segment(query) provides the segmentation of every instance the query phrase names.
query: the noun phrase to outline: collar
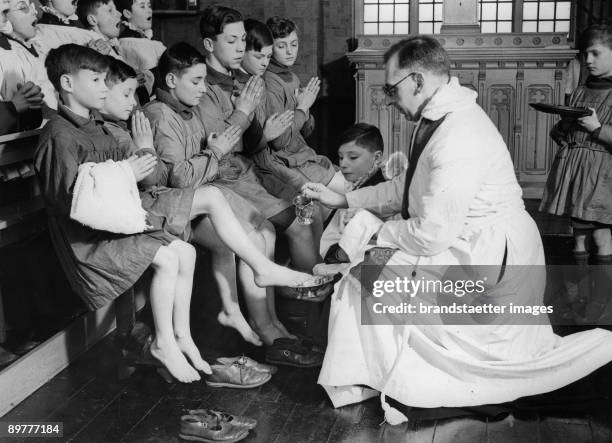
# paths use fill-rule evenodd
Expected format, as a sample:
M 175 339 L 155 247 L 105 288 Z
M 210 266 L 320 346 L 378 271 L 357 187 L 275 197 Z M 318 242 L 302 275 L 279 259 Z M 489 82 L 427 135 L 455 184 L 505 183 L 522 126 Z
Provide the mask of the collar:
M 24 48 L 31 54 L 35 57 L 38 58 L 39 55 L 35 48 L 31 45 L 29 45 L 20 39 L 14 36 L 5 34 L 1 34 L 6 40 L 6 42 L 3 42 L 8 46 L 2 45 L 3 48 L 8 49 L 12 49 L 12 47 L 9 41 L 13 41 L 20 45 Z
M 156 96 L 157 100 L 165 104 L 169 107 L 176 113 L 180 115 L 183 120 L 190 120 L 193 116 L 193 108 L 185 105 L 181 103 L 172 96 L 168 91 L 161 89 L 156 89 Z
M 127 122 L 122 120 L 117 119 L 114 117 L 107 114 L 99 113 L 102 118 L 104 122 L 116 125 L 117 126 L 124 130 L 124 131 L 129 132 Z
M 231 70 L 232 75 L 227 75 L 216 70 L 207 64 L 207 71 L 206 80 L 209 84 L 213 85 L 217 85 L 227 92 L 232 93 L 234 89 L 234 74 Z
M 420 114 L 422 118 L 432 121 L 436 121 L 441 119 L 449 113 L 460 111 L 473 106 L 476 102 L 477 93 L 471 89 L 461 86 L 457 77 L 451 77 L 449 82 L 439 87 L 433 94 L 425 104 Z
M 127 34 L 123 37 L 128 37 L 143 38 L 152 39 L 153 35 L 153 30 L 151 29 L 144 31 L 136 27 L 128 21 L 122 21 L 121 24 L 125 27 L 121 34 Z
M 268 67 L 268 71 L 269 71 L 279 76 L 282 80 L 286 82 L 290 82 L 293 78 L 291 67 L 286 66 L 278 62 L 273 58 L 272 58 Z
M 237 82 L 241 84 L 245 84 L 251 77 L 251 75 L 241 69 L 238 69 L 234 71 L 233 70 L 234 78 Z
M 11 44 L 7 35 L 0 33 L 0 48 L 7 50 L 11 50 L 12 49 Z
M 94 110 L 90 110 L 90 118 L 85 118 L 77 114 L 70 110 L 67 106 L 62 103 L 60 103 L 58 107 L 58 114 L 63 117 L 79 129 L 90 124 L 93 122 L 96 125 L 104 125 L 104 120 L 102 116 L 98 111 Z
M 591 89 L 612 89 L 612 77 L 599 77 L 589 76 L 586 81 L 586 86 Z
M 67 17 L 60 13 L 52 6 L 46 5 L 48 6 L 40 6 L 40 9 L 44 12 L 54 16 L 55 17 L 64 24 L 69 25 L 71 24 L 71 21 L 77 21 L 79 20 L 77 15 L 75 14 L 71 14 L 73 15 Z
M 106 36 L 95 30 L 91 29 L 90 31 L 94 32 L 101 39 L 106 41 L 114 48 L 118 48 L 120 45 L 118 38 L 114 38 L 110 39 Z

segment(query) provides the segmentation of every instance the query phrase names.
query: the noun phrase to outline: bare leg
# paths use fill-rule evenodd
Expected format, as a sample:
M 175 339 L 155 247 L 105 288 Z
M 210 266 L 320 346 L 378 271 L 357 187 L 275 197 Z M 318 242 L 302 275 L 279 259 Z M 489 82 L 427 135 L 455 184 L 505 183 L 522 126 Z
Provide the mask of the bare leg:
M 318 246 L 315 242 L 312 229 L 309 225 L 300 225 L 295 219 L 292 224 L 285 231 L 288 241 L 289 250 L 293 266 L 298 270 L 304 272 L 311 273 L 313 268 L 320 260 L 318 252 Z
M 273 324 L 282 334 L 283 337 L 296 338 L 295 336 L 289 333 L 289 332 L 277 317 L 275 306 L 275 297 L 274 288 L 268 287 L 266 290 L 266 297 L 268 313 Z M 265 253 L 269 260 L 274 260 L 275 231 L 273 227 L 269 226 L 261 230 L 262 237 L 265 243 Z
M 173 326 L 173 311 L 176 283 L 178 274 L 179 260 L 172 248 L 161 246 L 153 259 L 152 265 L 154 273 L 151 285 L 150 298 L 155 327 L 155 339 L 151 346 L 151 354 L 163 364 L 177 380 L 187 383 L 199 380 L 200 376 L 194 368 L 190 366 L 175 340 Z
M 212 226 L 210 219 L 206 217 L 193 228 L 193 241 L 198 244 L 206 248 L 210 251 L 214 278 L 218 288 L 222 303 L 222 310 L 218 315 L 218 320 L 222 325 L 236 329 L 245 340 L 259 347 L 262 343 L 259 337 L 253 330 L 244 317 L 240 309 L 238 301 L 238 294 L 236 282 L 236 268 L 235 255 L 221 240 L 217 235 L 215 230 Z
M 203 360 L 199 351 L 192 338 L 190 328 L 190 307 L 193 284 L 193 279 L 196 257 L 195 249 L 187 243 L 180 241 L 174 241 L 169 246 L 177 255 L 179 260 L 178 275 L 175 291 L 175 299 L 173 315 L 173 320 L 174 332 L 177 343 L 182 352 L 188 357 L 192 364 L 196 369 L 210 375 L 211 370 L 208 364 Z
M 250 324 L 262 340 L 264 344 L 271 345 L 275 339 L 285 336 L 275 326 L 273 320 L 270 316 L 268 308 L 267 295 L 267 290 L 272 288 L 266 288 L 258 287 L 255 283 L 253 271 L 244 261 L 239 260 L 238 265 L 238 270 L 240 282 L 242 286 L 245 299 L 250 316 Z M 264 237 L 260 231 L 255 231 L 254 235 L 250 236 L 254 244 L 262 250 L 265 249 Z M 267 229 L 273 229 L 271 226 Z
M 254 271 L 256 284 L 261 287 L 270 286 L 294 286 L 308 279 L 307 275 L 284 268 L 267 259 L 265 255 L 253 245 L 220 190 L 210 186 L 197 188 L 192 209 L 192 217 L 203 214 L 208 214 L 211 222 L 222 242 L 226 245 L 248 264 Z M 295 246 L 299 249 L 304 245 Z
M 610 229 L 606 228 L 601 229 L 595 229 L 593 232 L 593 239 L 597 248 L 597 253 L 599 256 L 612 255 L 612 237 Z
M 586 241 L 587 237 L 587 233 L 586 231 L 581 229 L 582 230 L 576 230 L 574 233 L 574 237 L 575 243 L 573 252 L 586 252 L 587 250 Z

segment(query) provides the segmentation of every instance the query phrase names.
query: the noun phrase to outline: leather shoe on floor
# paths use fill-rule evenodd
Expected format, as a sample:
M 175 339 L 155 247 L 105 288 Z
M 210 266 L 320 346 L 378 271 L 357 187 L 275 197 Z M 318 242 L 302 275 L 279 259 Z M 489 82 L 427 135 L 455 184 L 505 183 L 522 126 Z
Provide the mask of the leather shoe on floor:
M 246 356 L 242 355 L 243 356 L 229 357 L 220 357 L 216 359 L 216 363 L 217 362 L 224 365 L 228 365 L 233 363 L 237 361 L 243 364 L 247 367 L 251 367 L 261 372 L 267 372 L 271 374 L 275 374 L 278 369 L 276 366 L 260 363 Z
M 267 372 L 262 372 L 250 367 L 246 366 L 246 364 L 236 361 L 228 365 L 222 364 L 216 364 L 210 365 L 212 371 L 211 375 L 207 376 L 206 384 L 212 387 L 226 387 L 243 389 L 254 388 L 262 385 L 268 382 L 271 378 L 271 374 Z
M 216 418 L 211 420 L 211 419 L 197 415 L 183 415 L 181 421 L 179 435 L 180 438 L 191 441 L 200 441 L 210 443 L 222 442 L 227 443 L 231 443 L 239 441 L 245 438 L 248 434 L 248 429 L 234 425 Z
M 258 422 L 254 419 L 246 416 L 234 415 L 227 413 L 209 409 L 196 409 L 194 410 L 189 410 L 187 414 L 192 415 L 200 416 L 210 421 L 218 419 L 222 422 L 226 422 L 235 426 L 242 427 L 249 430 L 254 429 Z
M 279 338 L 274 341 L 272 345 L 267 347 L 266 352 L 266 361 L 273 364 L 307 368 L 321 366 L 323 359 L 323 354 L 316 352 L 298 340 L 285 338 Z

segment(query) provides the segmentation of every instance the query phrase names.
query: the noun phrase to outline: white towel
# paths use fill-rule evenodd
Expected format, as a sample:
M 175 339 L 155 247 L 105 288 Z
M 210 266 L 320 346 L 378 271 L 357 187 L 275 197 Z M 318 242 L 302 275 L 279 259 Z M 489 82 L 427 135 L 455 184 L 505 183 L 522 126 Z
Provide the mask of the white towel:
M 127 161 L 116 162 L 108 159 L 105 163 L 85 163 L 79 166 L 78 174 L 73 193 L 70 217 L 74 220 L 94 229 L 123 234 L 133 234 L 142 232 L 147 228 L 146 217 L 147 213 L 142 207 L 135 177 L 131 167 Z
M 351 262 L 363 257 L 364 251 L 374 234 L 376 234 L 384 223 L 383 221 L 379 219 L 371 213 L 363 209 L 359 209 L 345 227 L 340 240 L 338 244 L 345 252 Z

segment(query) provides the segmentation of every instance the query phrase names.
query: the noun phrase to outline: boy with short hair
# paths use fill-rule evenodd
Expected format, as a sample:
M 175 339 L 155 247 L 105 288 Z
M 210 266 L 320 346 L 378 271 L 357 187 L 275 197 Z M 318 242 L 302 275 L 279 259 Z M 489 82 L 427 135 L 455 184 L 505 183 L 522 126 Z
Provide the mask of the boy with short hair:
M 299 78 L 292 71 L 292 66 L 296 63 L 299 46 L 298 29 L 294 22 L 288 19 L 279 17 L 271 17 L 266 23 L 272 33 L 274 40 L 272 59 L 268 68 L 264 74 L 264 78 L 270 104 L 270 112 L 276 113 L 291 110 L 295 111 L 293 124 L 279 137 L 269 143 L 275 156 L 279 159 L 278 163 L 301 172 L 303 180 L 290 183 L 297 192 L 307 182 L 329 184 L 335 174 L 335 170 L 330 160 L 326 157 L 318 154 L 306 143 L 305 138 L 309 136 L 314 128 L 314 118 L 310 113 L 310 109 L 315 101 L 320 89 L 320 80 L 314 76 L 305 87 L 301 87 Z M 273 169 L 267 172 L 273 174 L 279 174 Z M 266 168 L 266 164 L 258 166 Z
M 121 19 L 121 14 L 117 9 L 113 0 L 79 0 L 77 8 L 77 14 L 86 27 L 98 34 L 101 38 L 91 42 L 90 46 L 105 55 L 109 55 L 122 61 L 129 63 L 125 58 L 118 38 L 120 33 Z M 132 66 L 142 73 L 139 77 L 139 83 L 147 89 L 138 88 L 137 95 L 141 104 L 147 103 L 153 90 L 154 82 L 154 75 L 148 70 L 140 70 L 136 67 Z
M 338 152 L 341 173 L 347 185 L 345 190 L 347 191 L 375 185 L 384 181 L 385 178 L 380 168 L 384 149 L 384 144 L 382 136 L 378 128 L 372 125 L 364 123 L 358 123 L 345 131 L 340 137 Z M 345 252 L 338 244 L 341 238 L 350 213 L 348 209 L 335 209 L 327 219 L 320 246 L 320 252 L 326 263 L 340 263 L 349 261 Z
M 202 358 L 191 337 L 189 325 L 189 310 L 195 262 L 195 252 L 193 247 L 168 233 L 159 224 L 140 234 L 121 235 L 89 228 L 70 218 L 73 190 L 80 165 L 87 162 L 126 161 L 133 171 L 136 181 L 140 181 L 154 169 L 155 159 L 151 156 L 136 157 L 118 145 L 117 141 L 104 127 L 99 111 L 103 106 L 108 90 L 104 82 L 108 65 L 106 58 L 92 49 L 70 43 L 50 51 L 46 63 L 49 78 L 58 90 L 62 100 L 57 113 L 45 127 L 34 155 L 35 166 L 48 213 L 50 233 L 61 264 L 73 288 L 93 310 L 101 307 L 131 288 L 150 266 L 154 272 L 150 294 L 155 326 L 155 339 L 151 346 L 151 354 L 163 364 L 174 377 L 183 382 L 200 380 L 197 370 L 210 373 L 210 368 Z M 193 367 L 185 360 L 187 355 Z
M 112 56 L 123 60 L 118 39 L 120 28 L 121 14 L 116 8 L 113 0 L 79 0 L 76 11 L 80 21 L 86 28 L 95 32 L 101 38 L 92 47 L 103 54 Z
M 271 225 L 250 203 L 216 180 L 224 156 L 240 138 L 240 130 L 233 125 L 215 134 L 208 132 L 204 125 L 204 114 L 210 110 L 199 103 L 208 89 L 205 82 L 206 70 L 205 59 L 196 49 L 185 43 L 179 43 L 169 48 L 162 56 L 159 63 L 159 72 L 165 86 L 157 91 L 157 99 L 143 109 L 152 122 L 156 151 L 169 170 L 169 185 L 173 187 L 199 189 L 202 185 L 211 184 L 221 189 L 228 198 L 237 217 L 248 220 L 251 225 L 251 241 L 258 242 L 270 257 L 274 250 L 274 232 Z M 208 228 L 205 220 L 194 227 L 194 240 L 211 250 L 214 271 L 224 308 L 218 318 L 223 325 L 235 327 L 247 341 L 261 345 L 260 338 L 266 345 L 270 345 L 277 339 L 290 337 L 278 320 L 272 317 L 268 307 L 266 290 L 258 288 L 253 284 L 253 277 L 248 268 L 240 264 L 237 275 L 234 256 L 223 243 L 217 241 L 215 231 Z M 249 327 L 240 313 L 237 301 L 236 274 L 242 282 L 248 307 L 253 323 Z M 242 119 L 246 120 L 246 114 L 241 114 Z
M 119 40 L 124 57 L 129 64 L 138 70 L 142 71 L 147 70 L 154 70 L 157 66 L 160 56 L 166 50 L 166 46 L 160 41 L 151 39 L 153 35 L 152 26 L 153 13 L 150 0 L 116 0 L 117 8 L 122 15 L 122 29 L 119 35 Z
M 76 11 L 77 0 L 41 0 L 41 6 L 42 14 L 38 22 L 40 24 L 45 24 L 61 26 L 67 26 L 83 28 L 83 24 L 79 20 Z
M 204 125 L 208 133 L 221 132 L 232 122 L 237 122 L 243 131 L 249 127 L 261 99 L 263 85 L 260 77 L 252 76 L 240 91 L 234 80 L 234 70 L 238 70 L 244 56 L 246 34 L 242 16 L 238 11 L 221 6 L 210 6 L 203 11 L 200 23 L 200 31 L 206 53 L 207 71 L 207 94 L 199 106 L 203 109 Z M 242 140 L 221 159 L 217 183 L 221 183 L 251 201 L 277 228 L 286 234 L 293 265 L 301 271 L 310 272 L 319 259 L 316 245 L 311 227 L 298 224 L 290 202 L 297 190 L 288 198 L 280 199 L 271 195 L 263 186 L 255 174 L 253 162 L 242 155 Z M 239 93 L 238 97 L 233 100 L 234 93 Z M 253 91 L 256 91 L 256 97 L 251 97 Z

